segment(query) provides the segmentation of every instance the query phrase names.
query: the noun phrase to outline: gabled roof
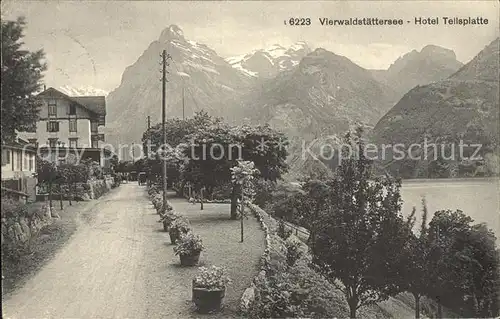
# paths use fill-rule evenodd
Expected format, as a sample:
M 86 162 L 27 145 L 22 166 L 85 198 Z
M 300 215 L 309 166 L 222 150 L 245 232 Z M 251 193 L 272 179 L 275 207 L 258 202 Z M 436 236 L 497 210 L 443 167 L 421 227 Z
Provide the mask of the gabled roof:
M 11 149 L 17 149 L 29 151 L 36 152 L 36 148 L 32 145 L 26 140 L 18 136 L 17 136 L 15 140 L 8 142 L 2 142 L 2 148 Z
M 53 92 L 67 99 L 76 103 L 83 108 L 97 115 L 102 116 L 106 116 L 106 107 L 105 96 L 83 96 L 73 97 L 69 96 L 62 92 L 51 87 L 38 94 L 43 96 L 47 94 Z
M 89 110 L 99 115 L 106 115 L 106 107 L 105 96 L 80 96 L 78 97 L 70 97 L 74 100 L 83 105 Z

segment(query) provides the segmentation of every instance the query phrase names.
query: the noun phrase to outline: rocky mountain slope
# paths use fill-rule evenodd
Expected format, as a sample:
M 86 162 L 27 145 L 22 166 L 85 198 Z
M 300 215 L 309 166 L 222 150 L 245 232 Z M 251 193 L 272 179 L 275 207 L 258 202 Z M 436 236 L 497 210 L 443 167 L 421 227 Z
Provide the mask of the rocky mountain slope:
M 443 144 L 456 143 L 462 140 L 466 143 L 475 144 L 482 144 L 481 154 L 485 159 L 490 173 L 498 173 L 498 158 L 495 154 L 498 150 L 499 134 L 499 39 L 497 38 L 480 52 L 476 57 L 445 80 L 422 86 L 417 86 L 406 94 L 377 124 L 374 130 L 375 139 L 379 143 L 392 144 L 403 143 L 407 147 L 412 143 L 420 143 L 426 138 L 431 142 Z M 408 161 L 395 161 L 389 155 L 384 164 L 393 172 L 406 170 L 410 177 L 425 176 L 427 160 L 418 161 L 409 168 L 404 168 Z M 455 153 L 455 162 L 460 162 L 464 159 Z
M 420 51 L 414 50 L 397 59 L 387 70 L 371 70 L 374 77 L 378 80 L 394 89 L 401 97 L 407 92 L 418 85 L 424 85 L 445 79 L 464 65 L 457 60 L 454 51 L 434 45 L 427 45 Z
M 363 123 L 367 125 L 374 125 L 379 118 L 393 105 L 395 94 L 391 89 L 376 81 L 368 71 L 351 62 L 348 58 L 338 55 L 323 49 L 317 49 L 303 58 L 297 67 L 280 73 L 274 78 L 257 87 L 250 93 L 244 97 L 240 107 L 243 116 L 255 123 L 267 123 L 284 131 L 291 136 L 297 136 L 309 140 L 322 136 L 343 132 L 354 123 Z
M 234 68 L 214 51 L 206 45 L 194 42 L 185 38 L 181 29 L 175 25 L 171 25 L 162 32 L 158 40 L 152 42 L 134 64 L 125 69 L 120 86 L 109 94 L 107 98 L 108 114 L 107 141 L 113 143 L 124 143 L 139 142 L 146 127 L 146 117 L 151 115 L 151 124 L 161 122 L 161 101 L 162 97 L 161 70 L 161 59 L 160 54 L 164 48 L 170 56 L 167 78 L 167 117 L 182 117 L 183 91 L 184 95 L 185 115 L 190 116 L 199 110 L 204 109 L 214 115 L 222 115 L 226 112 L 224 101 L 229 98 L 234 98 L 251 86 L 255 80 Z
M 307 44 L 301 41 L 296 43 L 288 48 L 286 48 L 278 44 L 275 44 L 266 49 L 256 50 L 250 53 L 241 56 L 231 57 L 225 60 L 233 66 L 233 67 L 252 77 L 271 78 L 283 71 L 290 70 L 294 67 L 297 66 L 302 58 L 311 52 L 311 50 Z

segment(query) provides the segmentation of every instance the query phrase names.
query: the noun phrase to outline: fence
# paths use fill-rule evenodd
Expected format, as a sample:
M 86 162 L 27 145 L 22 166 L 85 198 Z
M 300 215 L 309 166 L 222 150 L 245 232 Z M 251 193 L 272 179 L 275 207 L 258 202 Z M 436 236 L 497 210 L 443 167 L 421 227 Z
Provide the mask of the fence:
M 20 178 L 16 178 L 4 180 L 1 181 L 1 185 L 3 190 L 19 193 L 25 194 L 30 201 L 35 201 L 36 195 L 35 187 L 36 183 L 36 178 L 32 177 L 22 177 Z
M 296 236 L 297 237 L 303 242 L 307 244 L 307 241 L 309 237 L 310 232 L 306 229 L 302 227 L 295 225 L 286 221 L 284 221 L 284 224 L 288 227 L 293 230 Z

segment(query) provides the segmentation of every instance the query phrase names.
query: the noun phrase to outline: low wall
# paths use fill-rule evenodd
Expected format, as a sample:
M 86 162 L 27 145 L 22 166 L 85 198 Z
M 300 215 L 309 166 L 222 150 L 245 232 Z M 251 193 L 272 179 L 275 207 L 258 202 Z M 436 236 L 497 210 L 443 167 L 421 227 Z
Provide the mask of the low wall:
M 87 183 L 89 187 L 88 196 L 89 194 L 90 199 L 97 199 L 112 189 L 113 182 L 113 178 L 106 178 L 108 179 L 100 180 L 91 180 Z
M 277 220 L 272 217 L 266 212 L 256 205 L 252 204 L 249 208 L 259 222 L 265 234 L 265 249 L 260 261 L 260 273 L 255 277 L 253 282 L 250 287 L 246 289 L 241 298 L 240 303 L 240 312 L 246 315 L 255 299 L 255 295 L 257 290 L 256 282 L 261 278 L 266 277 L 266 272 L 273 259 L 273 254 L 280 254 L 280 251 L 284 249 L 284 241 L 277 235 L 277 231 L 279 224 Z M 307 253 L 309 248 L 304 244 L 300 244 L 300 250 L 303 254 L 304 258 L 310 261 L 310 257 Z M 289 238 L 296 242 L 301 242 L 297 236 L 291 234 Z
M 65 200 L 69 199 L 69 194 L 74 194 L 74 199 L 86 201 L 87 200 L 96 199 L 100 197 L 107 192 L 111 190 L 114 186 L 115 182 L 113 177 L 106 177 L 105 179 L 99 180 L 90 180 L 86 183 L 80 183 L 76 184 L 75 189 L 70 192 L 68 185 L 63 185 L 61 190 L 62 195 Z M 48 194 L 42 193 L 37 195 L 37 201 L 44 201 L 48 199 Z M 59 200 L 61 195 L 60 195 L 58 190 L 55 190 L 52 196 L 52 200 Z
M 42 205 L 39 209 L 30 216 L 2 217 L 1 224 L 1 238 L 2 246 L 7 245 L 14 247 L 22 246 L 29 242 L 30 238 L 39 232 L 41 228 L 52 223 L 52 219 L 51 212 L 48 205 Z

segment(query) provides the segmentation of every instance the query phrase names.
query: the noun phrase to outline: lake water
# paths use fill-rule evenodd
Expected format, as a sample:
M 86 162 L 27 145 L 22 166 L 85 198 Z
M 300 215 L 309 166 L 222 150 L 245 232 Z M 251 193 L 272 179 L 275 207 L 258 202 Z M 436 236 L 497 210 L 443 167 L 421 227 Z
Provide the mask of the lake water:
M 429 213 L 429 222 L 435 211 L 440 210 L 449 209 L 454 210 L 459 209 L 472 218 L 475 223 L 485 222 L 495 233 L 497 237 L 497 243 L 500 243 L 500 178 L 475 178 L 473 179 L 405 180 L 404 179 L 401 192 L 403 200 L 403 213 L 406 215 L 411 213 L 413 206 L 417 207 L 417 217 L 421 217 L 421 197 L 425 196 Z

